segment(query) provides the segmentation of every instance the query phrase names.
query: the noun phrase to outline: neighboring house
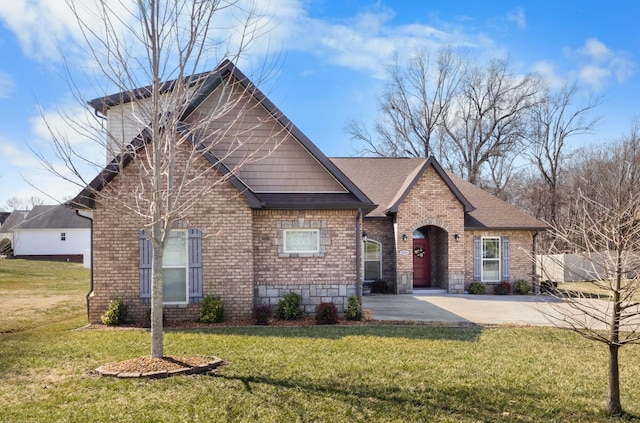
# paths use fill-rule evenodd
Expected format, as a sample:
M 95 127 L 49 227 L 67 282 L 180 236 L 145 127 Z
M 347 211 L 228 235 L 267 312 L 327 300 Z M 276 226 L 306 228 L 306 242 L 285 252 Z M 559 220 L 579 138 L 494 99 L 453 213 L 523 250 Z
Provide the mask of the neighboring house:
M 34 207 L 26 216 L 23 221 L 12 227 L 14 256 L 18 258 L 39 259 L 82 262 L 84 253 L 91 249 L 91 220 L 77 215 L 76 211 L 63 205 L 39 205 Z
M 0 227 L 0 239 L 9 239 L 13 244 L 13 228 L 24 221 L 29 213 L 29 211 L 21 210 L 15 210 L 11 212 Z
M 2 227 L 4 223 L 11 213 L 12 212 L 0 212 L 0 232 L 2 232 Z
M 534 270 L 535 235 L 547 227 L 542 222 L 442 168 L 434 158 L 333 158 L 333 162 L 379 206 L 364 217 L 363 227 L 367 235 L 364 258 L 364 280 L 382 279 L 391 283 L 396 293 L 411 293 L 414 288 L 441 288 L 450 293 L 463 293 L 473 280 L 487 283 L 490 293 L 493 285 L 506 281 L 512 282 L 522 279 L 531 283 Z
M 448 173 L 434 159 L 329 159 L 307 138 L 230 62 L 226 61 L 198 86 L 199 91 L 182 120 L 187 124 L 210 112 L 222 77 L 238 81 L 246 90 L 234 113 L 251 113 L 222 131 L 231 140 L 248 132 L 242 124 L 250 120 L 264 126 L 251 131 L 247 143 L 236 152 L 224 138 L 218 149 L 202 155 L 203 175 L 213 181 L 226 174 L 228 180 L 200 199 L 186 217 L 174 223 L 168 253 L 172 266 L 165 265 L 164 291 L 166 320 L 196 319 L 200 300 L 207 294 L 220 295 L 229 318 L 248 318 L 255 304 L 275 305 L 284 294 L 294 290 L 302 295 L 305 312 L 313 313 L 320 302 L 332 302 L 342 309 L 350 295 L 360 294 L 363 273 L 368 278 L 383 278 L 395 284 L 397 293 L 411 292 L 414 287 L 439 286 L 451 292 L 461 292 L 474 278 L 488 283 L 532 277 L 532 263 L 525 257 L 533 251 L 534 236 L 544 225 L 520 211 Z M 89 321 L 98 323 L 110 300 L 117 295 L 127 304 L 131 318 L 140 322 L 149 322 L 151 246 L 142 228 L 108 210 L 95 196 L 111 192 L 126 193 L 137 189 L 132 155 L 117 156 L 71 203 L 93 219 L 93 258 L 92 287 L 88 297 Z M 134 99 L 118 94 L 90 102 L 99 114 L 105 115 L 110 133 L 126 133 L 133 151 L 141 151 L 149 141 L 141 129 L 130 124 L 122 111 L 135 109 L 124 102 L 146 101 L 144 95 Z M 276 138 L 272 153 L 244 166 L 232 176 L 228 169 L 272 138 Z

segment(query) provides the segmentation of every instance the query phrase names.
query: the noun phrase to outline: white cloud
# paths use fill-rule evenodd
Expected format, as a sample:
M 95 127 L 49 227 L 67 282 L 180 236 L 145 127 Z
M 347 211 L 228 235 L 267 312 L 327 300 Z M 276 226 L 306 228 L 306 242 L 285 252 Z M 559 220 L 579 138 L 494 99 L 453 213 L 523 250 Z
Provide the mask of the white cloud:
M 586 41 L 583 47 L 581 47 L 578 51 L 582 54 L 596 61 L 601 63 L 605 62 L 610 59 L 613 55 L 609 49 L 605 44 L 594 38 L 591 38 Z
M 591 38 L 585 41 L 584 45 L 574 51 L 566 49 L 567 54 L 579 62 L 578 78 L 584 83 L 591 86 L 594 90 L 599 91 L 612 79 L 619 83 L 625 81 L 631 77 L 634 71 L 635 65 L 628 53 L 614 50 L 596 38 Z
M 5 139 L 0 139 L 0 157 L 2 157 L 4 164 L 12 167 L 26 169 L 34 169 L 40 167 L 40 162 L 25 145 L 19 146 Z
M 521 8 L 519 8 L 514 11 L 507 14 L 507 21 L 510 22 L 515 23 L 519 29 L 523 30 L 526 29 L 527 22 L 526 21 L 526 16 L 524 10 Z
M 14 83 L 11 77 L 4 73 L 0 72 L 0 98 L 9 98 L 14 88 Z
M 586 65 L 581 67 L 579 71 L 579 78 L 582 82 L 587 84 L 591 86 L 594 90 L 599 91 L 603 86 L 605 82 L 611 75 L 611 71 L 606 68 L 594 65 Z
M 532 71 L 538 75 L 539 75 L 548 83 L 550 87 L 556 89 L 562 87 L 564 83 L 562 78 L 557 74 L 557 70 L 555 65 L 547 61 L 540 61 L 533 64 Z

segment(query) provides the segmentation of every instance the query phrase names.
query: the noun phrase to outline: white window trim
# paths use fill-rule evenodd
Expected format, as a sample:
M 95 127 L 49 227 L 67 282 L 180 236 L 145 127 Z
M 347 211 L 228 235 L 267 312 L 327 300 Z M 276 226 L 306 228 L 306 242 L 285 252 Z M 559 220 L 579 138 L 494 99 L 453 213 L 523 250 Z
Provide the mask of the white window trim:
M 305 229 L 297 228 L 295 229 L 283 229 L 283 252 L 286 254 L 316 254 L 320 253 L 320 230 L 315 228 Z M 312 232 L 316 233 L 316 246 L 314 250 L 289 250 L 287 247 L 287 234 L 293 232 Z
M 186 279 L 185 288 L 185 301 L 173 301 L 165 302 L 163 299 L 163 305 L 179 305 L 188 304 L 189 300 L 189 254 L 188 247 L 189 243 L 188 230 L 184 229 L 171 229 L 171 233 L 181 232 L 185 233 L 185 258 L 186 258 L 184 267 L 185 269 L 185 281 Z M 182 268 L 182 266 L 165 266 L 163 263 L 163 275 L 165 268 L 170 269 Z
M 501 237 L 497 236 L 489 236 L 481 238 L 481 282 L 493 283 L 500 282 L 502 273 L 502 250 Z M 485 259 L 484 254 L 484 240 L 497 240 L 498 244 L 498 258 Z M 484 265 L 485 261 L 496 261 L 497 259 L 498 265 L 498 280 L 489 280 L 485 278 Z
M 362 272 L 363 277 L 365 281 L 374 281 L 382 278 L 382 243 L 375 240 L 368 239 L 364 244 L 368 242 L 370 242 L 378 245 L 380 249 L 380 256 L 378 260 L 366 260 L 366 244 L 363 249 Z M 379 262 L 380 266 L 379 267 L 379 275 L 377 278 L 373 279 L 368 279 L 364 278 L 365 276 L 365 265 L 367 261 L 375 261 Z

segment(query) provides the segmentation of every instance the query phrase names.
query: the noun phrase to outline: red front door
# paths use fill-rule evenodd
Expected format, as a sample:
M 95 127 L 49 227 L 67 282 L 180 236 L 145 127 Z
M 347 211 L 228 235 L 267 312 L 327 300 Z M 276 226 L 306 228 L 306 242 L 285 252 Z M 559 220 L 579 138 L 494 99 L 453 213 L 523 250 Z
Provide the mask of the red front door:
M 422 287 L 431 287 L 431 260 L 430 241 L 427 237 L 426 239 L 413 239 L 413 287 L 419 288 Z

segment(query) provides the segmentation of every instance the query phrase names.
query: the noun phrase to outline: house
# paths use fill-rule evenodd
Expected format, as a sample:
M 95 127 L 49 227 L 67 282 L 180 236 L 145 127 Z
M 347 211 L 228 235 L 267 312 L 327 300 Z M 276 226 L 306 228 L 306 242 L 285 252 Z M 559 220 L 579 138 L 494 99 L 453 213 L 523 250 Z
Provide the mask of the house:
M 342 309 L 350 295 L 360 295 L 363 277 L 392 281 L 396 293 L 407 293 L 418 287 L 438 286 L 459 293 L 474 278 L 489 283 L 531 277 L 532 265 L 526 254 L 532 252 L 536 233 L 545 225 L 443 170 L 434 159 L 329 159 L 229 61 L 224 62 L 212 73 L 194 83 L 196 93 L 181 119 L 185 125 L 195 125 L 201 116 L 209 116 L 220 102 L 221 92 L 231 85 L 242 88 L 231 108 L 204 132 L 177 133 L 197 147 L 219 133 L 213 148 L 198 156 L 201 166 L 198 175 L 217 184 L 197 199 L 192 207 L 173 226 L 164 261 L 164 316 L 171 320 L 196 319 L 201 298 L 210 293 L 221 297 L 229 318 L 247 318 L 256 304 L 274 304 L 291 290 L 301 294 L 305 311 L 312 314 L 320 302 L 332 302 Z M 143 127 L 127 117 L 126 110 L 135 110 L 135 102 L 146 102 L 148 90 L 141 89 L 134 95 L 118 94 L 90 101 L 97 113 L 105 116 L 110 134 L 125 134 L 126 139 L 116 140 L 113 145 L 124 142 L 128 149 L 120 155 L 115 148 L 108 165 L 70 204 L 92 219 L 93 265 L 91 290 L 88 296 L 89 320 L 97 323 L 116 294 L 128 307 L 130 317 L 145 324 L 149 320 L 151 246 L 142 226 L 109 209 L 108 195 L 125 196 L 138 189 L 136 158 L 150 141 Z M 238 162 L 259 152 L 257 157 L 232 171 Z M 244 136 L 243 143 L 233 143 Z
M 85 254 L 91 247 L 91 221 L 76 214 L 75 210 L 62 205 L 38 205 L 26 214 L 23 221 L 14 225 L 12 231 L 14 256 L 18 258 L 39 259 L 82 262 Z
M 410 293 L 416 288 L 441 288 L 450 293 L 464 293 L 471 281 L 480 281 L 487 284 L 489 293 L 493 285 L 504 281 L 531 280 L 535 270 L 532 258 L 536 234 L 546 228 L 545 224 L 450 172 L 445 171 L 434 158 L 333 158 L 333 162 L 377 204 L 377 208 L 363 217 L 363 228 L 367 235 L 364 257 L 364 281 L 380 279 L 391 282 L 395 292 L 402 294 Z
M 13 228 L 24 221 L 29 213 L 29 211 L 23 210 L 15 210 L 6 217 L 3 223 L 0 227 L 0 239 L 9 239 L 13 244 Z

